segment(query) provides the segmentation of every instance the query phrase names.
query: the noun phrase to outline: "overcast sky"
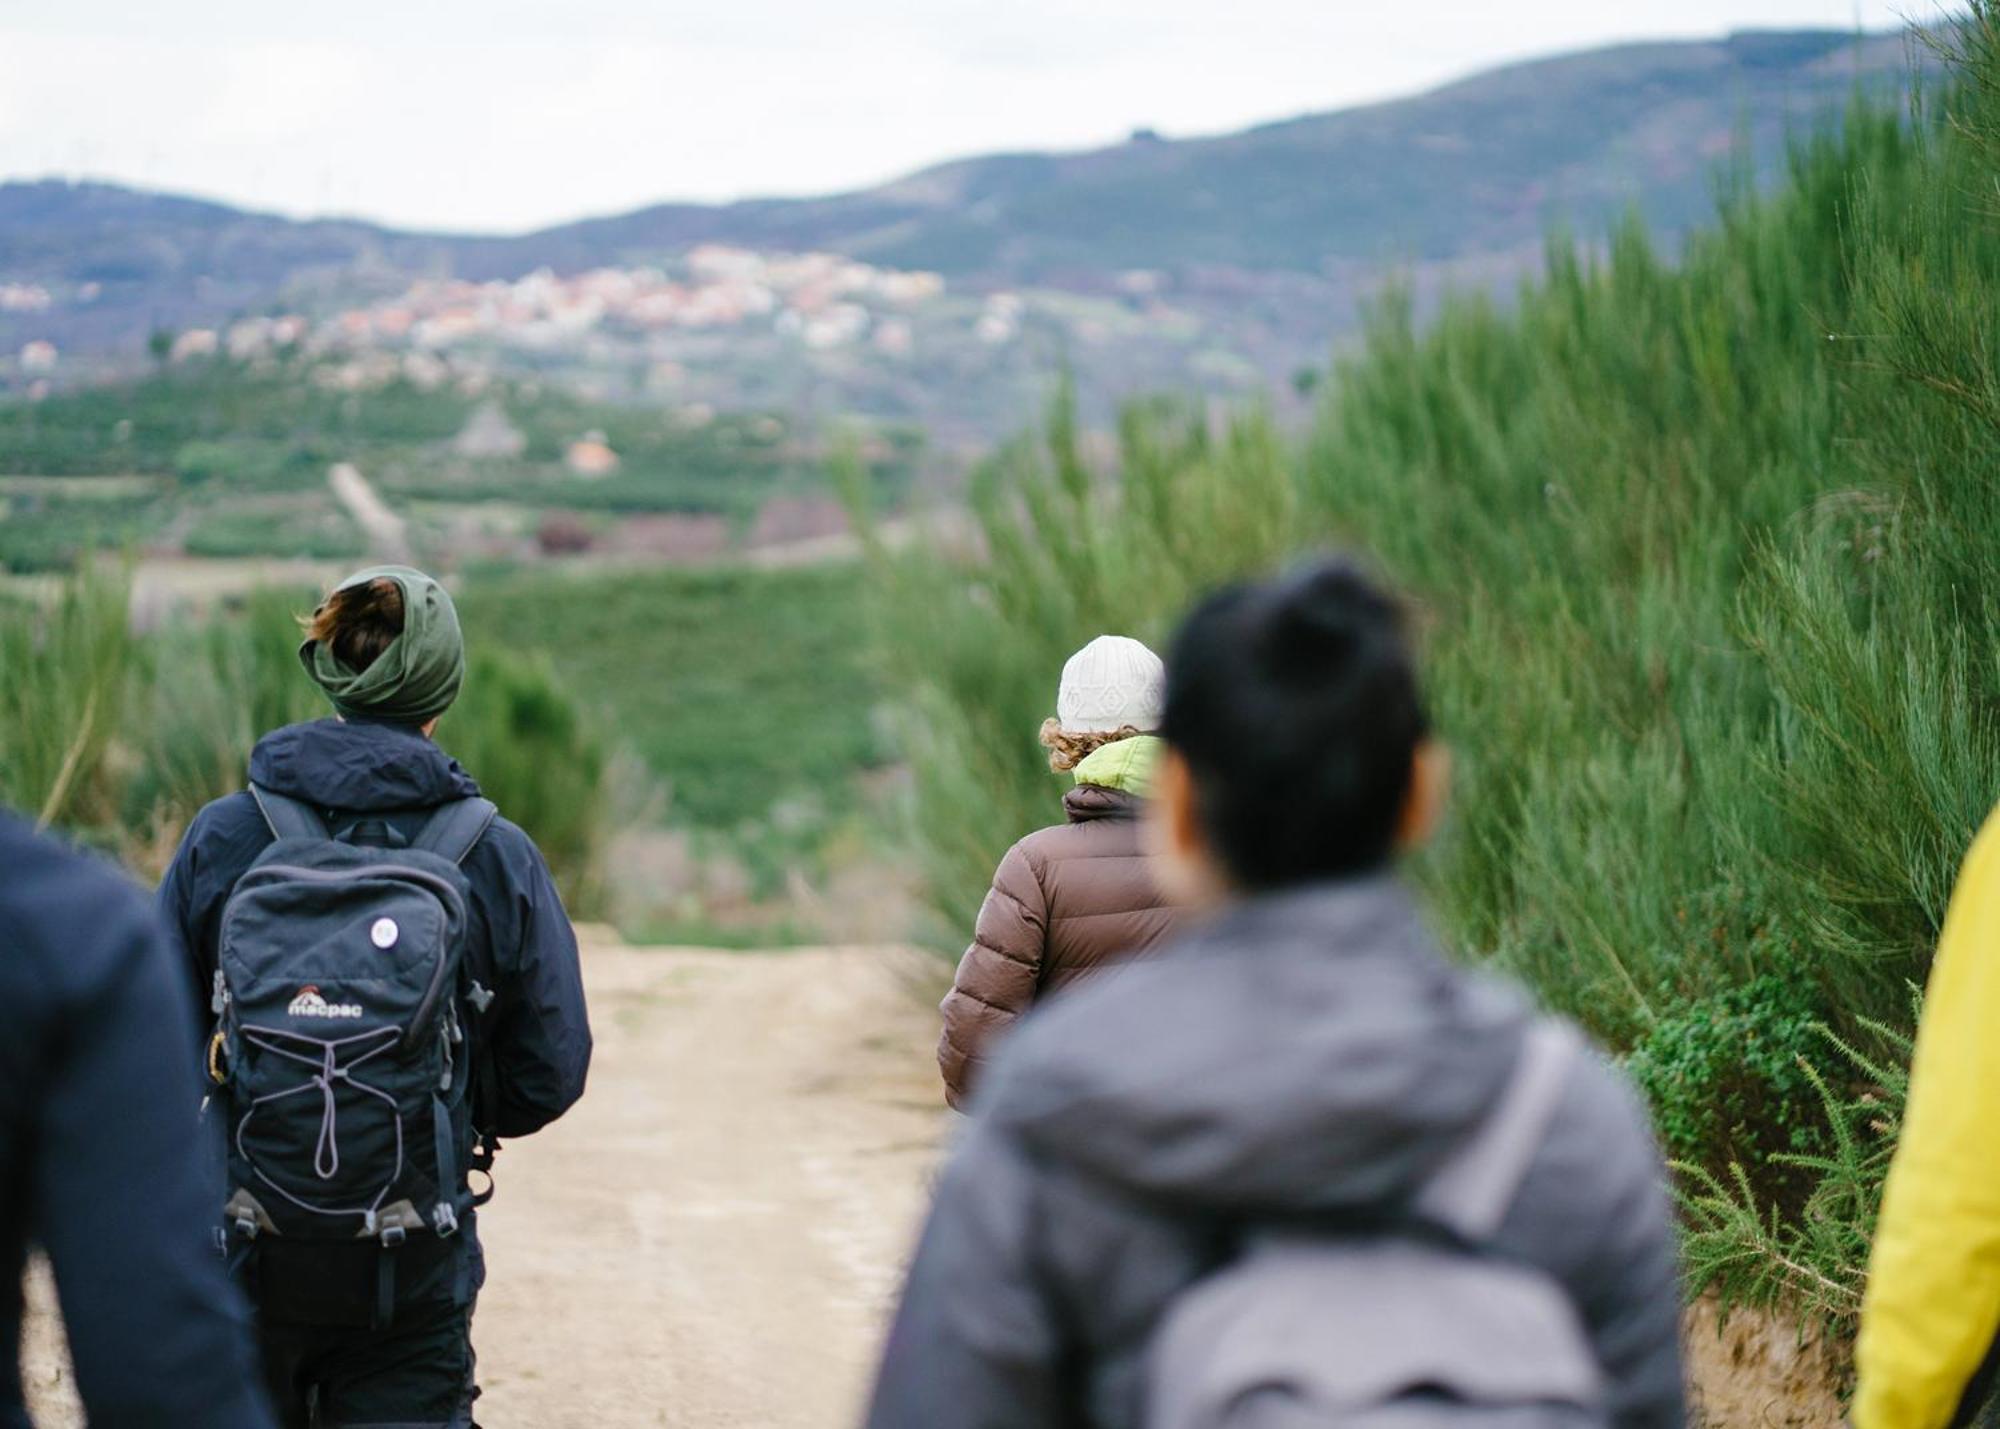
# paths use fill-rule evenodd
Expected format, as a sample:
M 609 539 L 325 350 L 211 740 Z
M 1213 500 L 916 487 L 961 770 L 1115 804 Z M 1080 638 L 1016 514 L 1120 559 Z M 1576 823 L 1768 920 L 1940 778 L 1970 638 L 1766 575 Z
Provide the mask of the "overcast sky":
M 408 226 L 508 231 L 670 199 L 823 192 L 872 183 L 940 159 L 1003 148 L 1079 147 L 1117 140 L 1139 125 L 1182 136 L 1411 92 L 1495 63 L 1629 38 L 1710 35 L 1742 27 L 1878 27 L 1939 14 L 1938 0 L 1150 0 L 342 0 L 0 0 L 0 177 L 97 176 L 299 214 L 347 213 Z

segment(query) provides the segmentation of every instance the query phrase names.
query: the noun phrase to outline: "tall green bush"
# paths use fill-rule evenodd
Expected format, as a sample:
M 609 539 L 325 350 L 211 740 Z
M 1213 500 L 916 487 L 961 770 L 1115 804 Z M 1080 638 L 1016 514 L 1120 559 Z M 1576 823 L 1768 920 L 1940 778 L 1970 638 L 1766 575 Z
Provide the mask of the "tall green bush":
M 479 780 L 483 791 L 532 836 L 553 868 L 567 906 L 576 914 L 594 914 L 602 908 L 605 841 L 611 831 L 614 797 L 608 748 L 543 659 L 532 659 L 484 647 L 474 647 L 462 696 L 441 722 L 435 738 Z
M 113 779 L 105 758 L 121 725 L 136 646 L 127 626 L 125 584 L 94 570 L 69 583 L 46 608 L 26 603 L 0 608 L 0 800 L 44 824 L 101 818 L 107 811 Z
M 26 602 L 0 609 L 0 799 L 118 851 L 143 873 L 157 873 L 189 819 L 207 802 L 245 787 L 250 752 L 264 732 L 331 713 L 298 664 L 299 614 L 313 606 L 310 592 L 258 591 L 203 622 L 136 635 L 129 626 L 127 584 L 87 568 L 44 606 Z M 602 908 L 605 844 L 620 810 L 607 742 L 543 661 L 497 648 L 474 635 L 463 696 L 441 723 L 437 738 L 541 847 L 572 910 L 587 916 Z
M 1310 434 L 1288 441 L 1257 410 L 1216 421 L 1196 407 L 1153 402 L 1127 412 L 1114 461 L 1089 462 L 1061 400 L 1041 442 L 1020 442 L 988 466 L 975 493 L 973 549 L 879 554 L 876 586 L 886 656 L 910 694 L 917 840 L 944 928 L 962 931 L 1005 844 L 1053 814 L 1056 791 L 1031 744 L 1065 654 L 1104 629 L 1160 638 L 1196 590 L 1333 545 L 1366 551 L 1413 600 L 1439 725 L 1460 752 L 1455 827 L 1420 870 L 1453 944 L 1519 976 L 1618 1050 L 1643 1049 L 1689 1160 L 1774 1205 L 1821 1207 L 1812 1157 L 1835 1135 L 1797 1055 L 1808 1029 L 1901 1021 L 1907 981 L 1923 976 L 1958 859 L 2000 788 L 2000 490 L 1992 481 L 2000 419 L 2000 231 L 1987 204 L 2000 169 L 2000 7 L 1982 0 L 1959 31 L 1956 77 L 1907 115 L 1862 102 L 1793 150 L 1786 183 L 1765 197 L 1725 182 L 1715 224 L 1670 259 L 1629 223 L 1597 250 L 1552 240 L 1544 272 L 1508 306 L 1462 298 L 1423 324 L 1394 292 L 1374 308 L 1360 352 L 1335 366 Z M 1701 1045 L 1749 1019 L 1771 1043 L 1719 1077 Z

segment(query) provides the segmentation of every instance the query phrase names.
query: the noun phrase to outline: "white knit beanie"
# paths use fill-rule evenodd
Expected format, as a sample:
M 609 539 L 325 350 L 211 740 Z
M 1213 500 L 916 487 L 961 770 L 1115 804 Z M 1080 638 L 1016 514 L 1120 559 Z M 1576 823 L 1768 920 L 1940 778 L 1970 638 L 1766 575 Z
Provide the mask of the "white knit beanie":
M 1165 673 L 1161 659 L 1142 642 L 1128 637 L 1106 635 L 1093 640 L 1067 660 L 1062 673 L 1057 706 L 1058 721 L 1063 730 L 1076 734 L 1110 733 L 1129 726 L 1147 732 L 1158 729 L 1164 709 Z

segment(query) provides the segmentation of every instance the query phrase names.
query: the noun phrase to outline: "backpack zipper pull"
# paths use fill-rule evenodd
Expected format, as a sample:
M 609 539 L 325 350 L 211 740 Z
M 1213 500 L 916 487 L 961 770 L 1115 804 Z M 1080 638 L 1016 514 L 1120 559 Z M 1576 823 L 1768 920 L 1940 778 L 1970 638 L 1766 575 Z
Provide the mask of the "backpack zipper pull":
M 229 1002 L 229 994 L 226 984 L 223 969 L 218 965 L 214 973 L 212 986 L 211 1009 L 214 1014 L 219 1017 L 225 1012 Z

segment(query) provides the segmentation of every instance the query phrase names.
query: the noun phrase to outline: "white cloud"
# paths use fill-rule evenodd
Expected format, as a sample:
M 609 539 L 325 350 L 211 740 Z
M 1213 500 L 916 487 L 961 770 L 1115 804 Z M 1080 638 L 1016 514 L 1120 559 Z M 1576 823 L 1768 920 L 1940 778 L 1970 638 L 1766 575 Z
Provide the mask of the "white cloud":
M 913 11 L 904 0 L 743 0 L 720 6 L 593 0 L 558 7 L 515 0 L 353 0 L 343 7 L 209 0 L 200 13 L 133 0 L 75 0 L 16 17 L 0 9 L 0 176 L 86 173 L 300 213 L 351 212 L 414 226 L 513 229 L 675 197 L 711 198 L 856 187 L 938 159 L 996 148 L 1074 147 L 1114 140 L 1136 125 L 1198 133 L 1407 91 L 1501 60 L 1641 35 L 1704 34 L 1750 25 L 1883 25 L 1913 8 L 1877 0 L 1678 0 L 1553 0 L 1509 6 L 1446 0 L 1415 8 L 1316 0 L 1098 0 L 932 1 Z

